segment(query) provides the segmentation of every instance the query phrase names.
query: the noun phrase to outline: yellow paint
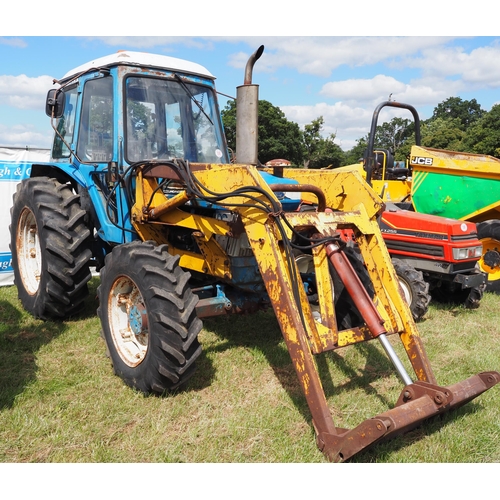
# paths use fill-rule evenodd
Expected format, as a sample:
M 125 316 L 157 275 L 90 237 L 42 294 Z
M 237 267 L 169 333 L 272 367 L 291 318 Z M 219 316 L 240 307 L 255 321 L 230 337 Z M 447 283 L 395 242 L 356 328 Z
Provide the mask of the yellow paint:
M 415 158 L 428 158 L 428 161 L 413 165 L 420 172 L 435 172 L 441 170 L 458 175 L 464 175 L 479 176 L 483 178 L 500 179 L 500 159 L 488 155 L 442 150 L 431 148 L 425 148 L 421 146 L 412 146 L 411 150 L 410 159 Z
M 484 261 L 484 255 L 489 251 L 500 251 L 499 245 L 498 241 L 490 238 L 486 238 L 481 241 L 483 245 L 483 255 L 479 261 L 479 265 L 482 272 L 488 273 L 488 281 L 496 281 L 500 279 L 500 267 L 493 268 L 487 265 Z

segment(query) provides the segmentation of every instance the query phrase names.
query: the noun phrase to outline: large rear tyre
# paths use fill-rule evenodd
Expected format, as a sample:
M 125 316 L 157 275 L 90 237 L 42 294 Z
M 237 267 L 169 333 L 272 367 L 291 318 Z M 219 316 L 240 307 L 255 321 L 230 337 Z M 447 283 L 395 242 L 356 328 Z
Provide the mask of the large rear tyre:
M 422 272 L 415 269 L 414 267 L 399 259 L 393 258 L 392 262 L 399 280 L 399 283 L 403 292 L 403 296 L 410 309 L 414 320 L 420 322 L 427 312 L 431 298 L 429 291 L 429 284 L 424 281 Z
M 91 277 L 89 266 L 91 255 L 89 244 L 90 231 L 85 223 L 86 212 L 80 208 L 80 199 L 67 184 L 62 184 L 55 179 L 44 177 L 38 177 L 25 180 L 18 184 L 11 211 L 11 239 L 12 265 L 14 272 L 14 282 L 18 290 L 18 296 L 24 308 L 34 316 L 42 319 L 71 317 L 82 309 L 84 301 L 88 294 L 87 284 Z
M 142 392 L 159 394 L 179 388 L 194 374 L 196 360 L 202 351 L 197 337 L 203 324 L 196 314 L 195 308 L 198 298 L 187 285 L 191 275 L 178 266 L 179 257 L 170 255 L 166 245 L 156 246 L 150 242 L 135 241 L 131 243 L 118 246 L 106 257 L 104 266 L 101 271 L 101 283 L 98 289 L 99 305 L 98 312 L 109 354 L 116 374 L 122 378 L 126 384 Z
M 482 272 L 487 273 L 487 290 L 500 291 L 500 220 L 490 220 L 477 224 L 478 237 L 483 245 L 483 255 L 479 261 L 479 265 Z

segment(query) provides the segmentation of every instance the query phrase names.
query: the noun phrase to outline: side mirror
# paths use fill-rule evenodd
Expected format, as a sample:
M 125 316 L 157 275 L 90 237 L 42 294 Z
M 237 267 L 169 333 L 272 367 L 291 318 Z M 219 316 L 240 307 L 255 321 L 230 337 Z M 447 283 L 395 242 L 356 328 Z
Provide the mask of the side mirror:
M 64 110 L 65 98 L 65 93 L 60 89 L 52 89 L 48 91 L 46 102 L 46 107 L 45 111 L 48 117 L 60 118 L 63 114 Z

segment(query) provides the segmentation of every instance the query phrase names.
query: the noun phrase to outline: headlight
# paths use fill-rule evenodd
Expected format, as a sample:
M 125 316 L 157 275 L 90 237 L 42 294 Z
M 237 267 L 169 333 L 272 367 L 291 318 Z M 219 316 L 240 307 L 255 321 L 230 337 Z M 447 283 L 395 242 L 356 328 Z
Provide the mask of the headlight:
M 463 260 L 476 258 L 480 258 L 482 255 L 482 245 L 478 246 L 465 248 L 453 248 L 453 258 L 456 260 Z

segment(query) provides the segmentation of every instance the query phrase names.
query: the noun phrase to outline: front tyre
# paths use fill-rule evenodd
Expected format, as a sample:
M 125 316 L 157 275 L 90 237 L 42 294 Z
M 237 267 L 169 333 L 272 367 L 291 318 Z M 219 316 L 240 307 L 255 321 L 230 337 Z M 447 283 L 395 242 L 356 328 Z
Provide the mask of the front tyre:
M 99 305 L 98 312 L 109 354 L 116 374 L 122 378 L 126 384 L 144 393 L 155 393 L 159 394 L 179 388 L 194 374 L 196 360 L 202 351 L 197 337 L 203 324 L 196 314 L 197 297 L 188 286 L 190 275 L 178 265 L 179 257 L 170 255 L 166 245 L 156 246 L 150 242 L 135 241 L 131 243 L 118 246 L 106 257 L 104 266 L 101 271 L 101 283 L 98 289 Z
M 486 283 L 476 287 L 462 289 L 461 284 L 450 282 L 441 283 L 441 286 L 432 291 L 433 298 L 442 303 L 449 304 L 463 305 L 466 309 L 475 309 L 480 306 L 480 302 L 486 289 L 487 285 Z M 473 274 L 480 273 L 479 269 L 476 269 Z
M 14 271 L 14 282 L 18 290 L 18 296 L 24 308 L 38 318 L 65 318 L 77 314 L 81 309 L 88 294 L 87 284 L 91 277 L 89 266 L 91 251 L 88 244 L 90 235 L 90 231 L 85 223 L 86 212 L 81 209 L 79 196 L 75 194 L 70 186 L 48 177 L 38 177 L 25 180 L 18 184 L 13 200 L 10 229 L 11 237 L 12 266 Z
M 403 292 L 403 297 L 408 305 L 415 321 L 419 321 L 424 317 L 427 312 L 431 298 L 429 291 L 429 284 L 424 281 L 422 272 L 417 270 L 405 262 L 399 259 L 391 259 L 399 281 L 400 286 Z

